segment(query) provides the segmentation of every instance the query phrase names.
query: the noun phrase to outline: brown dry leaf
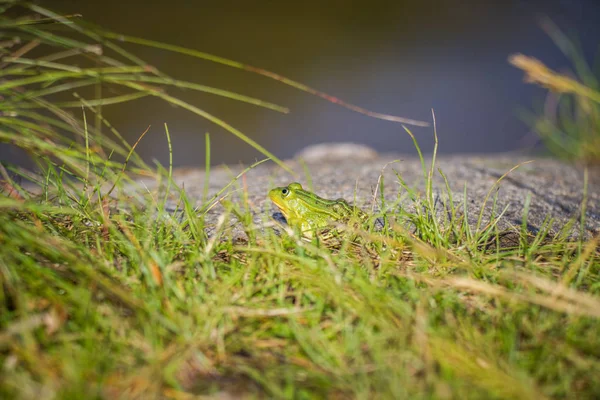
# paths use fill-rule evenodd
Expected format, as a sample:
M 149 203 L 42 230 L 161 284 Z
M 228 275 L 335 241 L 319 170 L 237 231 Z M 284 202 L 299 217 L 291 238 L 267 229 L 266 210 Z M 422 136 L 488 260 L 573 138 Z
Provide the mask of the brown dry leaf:
M 162 272 L 158 266 L 155 262 L 151 262 L 150 266 L 150 270 L 155 282 L 158 286 L 162 286 L 163 282 Z

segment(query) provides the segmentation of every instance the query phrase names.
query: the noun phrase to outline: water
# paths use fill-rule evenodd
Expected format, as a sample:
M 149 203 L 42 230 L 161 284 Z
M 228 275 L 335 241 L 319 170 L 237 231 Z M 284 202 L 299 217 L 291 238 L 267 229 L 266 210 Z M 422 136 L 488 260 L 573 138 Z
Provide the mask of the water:
M 508 54 L 518 52 L 537 57 L 554 69 L 566 68 L 569 63 L 538 25 L 540 16 L 548 16 L 564 30 L 576 33 L 591 58 L 600 40 L 600 2 L 592 0 L 556 1 L 429 1 L 421 2 L 397 1 L 218 2 L 174 0 L 168 1 L 103 1 L 55 0 L 40 3 L 66 13 L 79 12 L 87 19 L 114 31 L 189 47 L 270 70 L 371 110 L 431 121 L 431 109 L 435 109 L 441 153 L 479 153 L 508 151 L 530 146 L 536 139 L 516 114 L 543 99 L 544 90 L 522 83 L 522 73 L 507 63 Z M 358 114 L 263 77 L 200 60 L 137 46 L 127 46 L 146 60 L 171 76 L 241 93 L 292 108 L 287 115 L 205 94 L 172 91 L 191 103 L 225 120 L 282 158 L 291 156 L 303 147 L 315 143 L 335 141 L 352 141 L 369 145 L 380 151 L 415 152 L 411 141 L 399 125 Z M 106 117 L 132 142 L 151 124 L 151 131 L 137 148 L 144 158 L 167 164 L 168 154 L 163 125 L 167 122 L 173 139 L 175 165 L 202 165 L 204 161 L 204 133 L 211 132 L 213 163 L 249 162 L 262 156 L 222 129 L 183 110 L 174 108 L 156 99 L 143 99 L 128 105 L 105 108 Z M 431 150 L 433 144 L 431 128 L 414 128 L 424 151 Z M 15 153 L 0 148 L 0 159 L 21 160 Z

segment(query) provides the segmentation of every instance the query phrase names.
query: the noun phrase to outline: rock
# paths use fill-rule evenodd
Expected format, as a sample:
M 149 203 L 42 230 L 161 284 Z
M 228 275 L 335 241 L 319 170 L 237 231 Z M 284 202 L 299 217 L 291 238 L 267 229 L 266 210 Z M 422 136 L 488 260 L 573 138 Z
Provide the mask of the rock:
M 308 163 L 343 161 L 351 158 L 356 161 L 366 161 L 376 159 L 378 155 L 375 150 L 365 145 L 347 142 L 349 143 L 326 143 L 308 146 L 295 155 L 295 159 L 301 159 Z
M 551 232 L 556 233 L 571 220 L 575 220 L 571 234 L 572 239 L 579 236 L 579 221 L 583 202 L 584 174 L 580 168 L 552 159 L 540 158 L 523 165 L 532 157 L 519 154 L 504 154 L 500 155 L 459 155 L 438 157 L 434 177 L 434 195 L 437 201 L 443 202 L 449 199 L 444 180 L 437 171 L 438 167 L 447 177 L 456 209 L 462 212 L 465 201 L 471 227 L 475 228 L 483 202 L 489 192 L 493 189 L 484 208 L 482 226 L 486 224 L 492 214 L 492 206 L 496 195 L 496 214 L 507 208 L 499 224 L 499 228 L 519 231 L 528 201 L 527 229 L 533 233 L 542 228 L 546 218 L 552 218 L 554 222 Z M 378 155 L 361 146 L 344 144 L 339 147 L 312 146 L 299 154 L 306 164 L 293 160 L 287 163 L 298 175 L 292 176 L 277 166 L 264 164 L 246 173 L 244 180 L 248 201 L 255 216 L 255 221 L 259 226 L 272 221 L 272 214 L 276 211 L 267 199 L 266 194 L 270 188 L 287 184 L 293 181 L 299 181 L 307 188 L 326 198 L 344 198 L 368 211 L 379 206 L 379 202 L 373 202 L 373 194 L 381 175 L 384 183 L 384 194 L 388 207 L 403 207 L 407 212 L 415 209 L 399 182 L 398 176 L 410 187 L 425 193 L 425 181 L 419 159 L 395 154 Z M 598 234 L 600 230 L 600 174 L 596 171 L 589 172 L 584 234 L 588 238 Z M 201 200 L 204 184 L 202 171 L 198 170 L 176 173 L 176 181 L 185 185 L 186 192 L 194 199 Z M 226 185 L 242 168 L 215 168 L 211 173 L 209 188 L 211 195 Z M 207 224 L 213 223 L 222 211 L 218 206 L 212 209 L 207 218 Z M 231 194 L 230 200 L 241 201 L 241 190 Z M 495 187 L 499 179 L 512 168 L 521 165 L 509 174 Z M 350 155 L 353 151 L 363 151 L 362 155 Z M 465 185 L 467 189 L 467 199 L 463 198 Z M 310 176 L 305 176 L 307 170 Z

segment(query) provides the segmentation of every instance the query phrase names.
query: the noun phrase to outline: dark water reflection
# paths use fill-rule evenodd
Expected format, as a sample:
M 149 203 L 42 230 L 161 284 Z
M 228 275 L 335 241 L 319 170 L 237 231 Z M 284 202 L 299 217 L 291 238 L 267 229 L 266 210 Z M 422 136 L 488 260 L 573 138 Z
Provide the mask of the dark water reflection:
M 238 2 L 200 1 L 53 0 L 41 4 L 65 12 L 80 12 L 87 19 L 116 31 L 197 49 L 274 71 L 368 109 L 413 118 L 430 120 L 430 109 L 435 108 L 440 139 L 440 152 L 498 152 L 521 148 L 529 143 L 528 128 L 517 116 L 517 110 L 531 107 L 535 99 L 541 99 L 542 91 L 522 83 L 522 74 L 506 63 L 509 53 L 520 52 L 538 57 L 553 68 L 562 68 L 570 64 L 536 23 L 541 15 L 548 15 L 564 30 L 576 33 L 591 58 L 600 39 L 600 2 L 593 0 L 557 1 L 512 0 L 500 1 L 369 1 Z M 184 99 L 224 119 L 281 157 L 288 157 L 306 145 L 327 141 L 353 141 L 367 144 L 381 151 L 415 152 L 410 140 L 400 125 L 360 115 L 262 77 L 195 59 L 139 47 L 127 47 L 172 76 L 242 93 L 290 107 L 292 112 L 286 115 L 212 96 L 188 92 L 181 94 Z M 106 115 L 120 131 L 133 141 L 149 124 L 153 129 L 138 148 L 144 157 L 166 163 L 168 158 L 162 125 L 166 121 L 174 138 L 174 152 L 176 165 L 195 165 L 204 163 L 204 132 L 211 132 L 213 162 L 253 161 L 259 154 L 225 131 L 183 110 L 173 108 L 155 99 L 143 99 L 129 105 L 106 108 Z M 431 129 L 414 128 L 425 151 L 432 149 Z

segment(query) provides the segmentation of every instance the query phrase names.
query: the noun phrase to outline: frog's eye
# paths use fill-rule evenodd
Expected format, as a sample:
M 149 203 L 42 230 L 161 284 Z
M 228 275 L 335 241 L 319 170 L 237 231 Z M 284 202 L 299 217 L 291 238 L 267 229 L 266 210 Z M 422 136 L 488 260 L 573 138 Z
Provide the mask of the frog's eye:
M 283 196 L 287 196 L 289 193 L 289 189 L 285 188 L 283 188 L 282 191 L 281 190 Z

